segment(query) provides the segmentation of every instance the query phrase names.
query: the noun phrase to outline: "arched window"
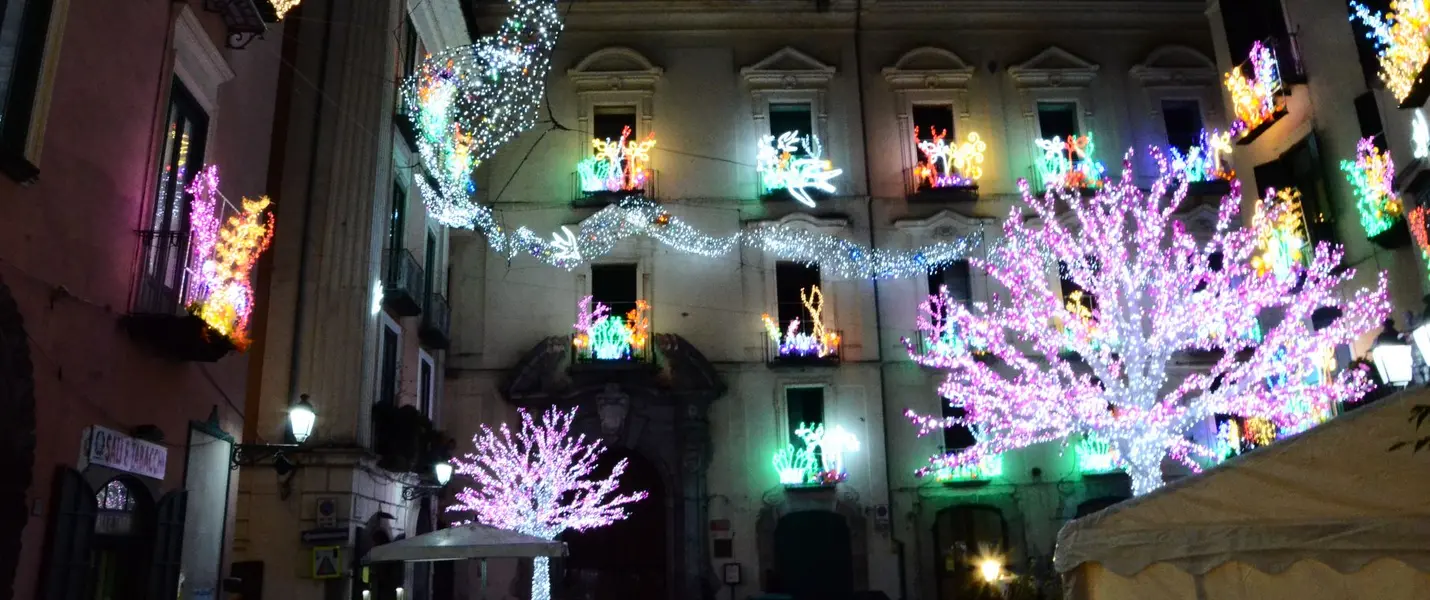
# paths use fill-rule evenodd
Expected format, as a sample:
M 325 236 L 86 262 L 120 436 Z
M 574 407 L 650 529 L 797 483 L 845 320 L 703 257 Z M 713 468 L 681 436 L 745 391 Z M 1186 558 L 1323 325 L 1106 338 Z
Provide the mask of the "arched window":
M 1009 547 L 1008 542 L 1007 524 L 1000 510 L 991 506 L 975 505 L 961 505 L 944 509 L 937 514 L 935 525 L 935 557 L 939 600 L 978 600 L 999 598 L 999 591 L 982 580 L 979 569 L 982 559 L 997 557 L 1006 564 Z

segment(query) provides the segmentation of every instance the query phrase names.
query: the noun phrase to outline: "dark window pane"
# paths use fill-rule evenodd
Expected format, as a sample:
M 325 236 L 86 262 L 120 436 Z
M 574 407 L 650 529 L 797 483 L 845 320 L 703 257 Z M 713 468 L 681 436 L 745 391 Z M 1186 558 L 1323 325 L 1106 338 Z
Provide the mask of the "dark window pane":
M 423 302 L 425 303 L 434 291 L 437 270 L 436 266 L 437 258 L 437 242 L 435 234 L 429 230 L 427 234 L 424 252 L 424 293 Z
M 629 311 L 635 310 L 638 297 L 637 266 L 633 264 L 592 265 L 592 280 L 591 287 L 593 300 L 610 307 L 610 314 L 625 317 Z
M 803 103 L 784 104 L 780 103 L 772 103 L 769 107 L 770 134 L 777 137 L 786 132 L 796 132 L 799 137 L 809 135 L 812 131 L 811 109 L 809 104 Z
M 634 106 L 612 106 L 608 107 L 596 107 L 593 122 L 593 139 L 619 141 L 625 129 L 629 128 L 629 137 L 634 138 L 636 134 L 636 112 Z
M 403 76 L 409 76 L 413 74 L 418 58 L 417 54 L 418 36 L 413 23 L 410 17 L 405 19 L 404 28 L 404 41 L 402 71 Z
M 1203 126 L 1201 111 L 1198 101 L 1192 100 L 1163 100 L 1162 105 L 1162 111 L 1169 145 L 1185 153 L 1191 148 L 1199 145 L 1199 139 Z
M 1097 305 L 1094 296 L 1079 285 L 1072 278 L 1067 262 L 1059 261 L 1059 269 L 1060 285 L 1063 297 L 1065 301 L 1069 301 L 1074 292 L 1082 292 L 1081 297 L 1081 304 L 1091 310 L 1095 310 Z
M 824 387 L 792 387 L 785 390 L 787 413 L 787 423 L 790 442 L 797 447 L 802 447 L 803 442 L 795 433 L 796 429 L 803 425 L 813 426 L 824 422 Z
M 17 154 L 23 151 L 28 136 L 36 93 L 41 73 L 54 0 L 7 0 L 0 14 L 0 143 Z
M 952 452 L 973 446 L 976 442 L 972 431 L 968 426 L 960 425 L 953 427 L 945 428 L 943 432 L 944 452 Z M 955 407 L 947 398 L 941 398 L 942 408 L 942 417 L 947 418 L 965 418 L 966 410 L 961 407 Z
M 1359 127 L 1362 138 L 1375 138 L 1376 145 L 1383 150 L 1386 150 L 1385 140 L 1383 134 L 1384 129 L 1378 105 L 1373 92 L 1366 92 L 1355 98 L 1354 103 Z
M 396 402 L 398 367 L 399 345 L 399 336 L 398 332 L 384 325 L 382 334 L 380 376 L 378 403 L 391 404 Z
M 404 248 L 405 232 L 405 218 L 407 207 L 407 190 L 394 181 L 389 220 L 389 228 L 387 244 L 388 249 L 395 251 Z
M 931 140 L 939 133 L 944 134 L 943 139 L 951 144 L 954 138 L 954 119 L 952 105 L 913 105 L 911 112 L 912 122 L 916 128 L 917 140 Z M 920 161 L 925 158 L 918 148 L 916 140 L 914 146 L 915 155 Z
M 420 388 L 419 393 L 420 404 L 419 407 L 424 415 L 430 416 L 432 415 L 433 382 L 434 370 L 431 362 L 423 359 L 420 363 L 419 384 Z
M 183 232 L 187 230 L 188 204 L 188 195 L 186 191 L 203 164 L 208 120 L 207 115 L 183 85 L 176 78 L 171 87 L 170 102 L 161 155 L 161 167 L 151 224 L 152 228 L 159 231 Z
M 1039 137 L 1043 139 L 1057 138 L 1062 139 L 1079 134 L 1079 125 L 1077 117 L 1077 104 L 1070 102 L 1039 102 L 1037 106 L 1038 110 Z
M 1231 58 L 1233 64 L 1243 64 L 1249 56 L 1252 45 L 1257 41 L 1266 42 L 1270 39 L 1275 39 L 1281 46 L 1288 42 L 1286 23 L 1280 0 L 1237 0 L 1233 2 L 1225 2 L 1220 5 Z M 1279 59 L 1284 65 L 1290 57 L 1278 56 L 1284 51 L 1282 47 L 1274 47 Z M 1283 77 L 1290 75 L 1290 72 L 1282 72 Z
M 787 331 L 788 324 L 795 319 L 800 319 L 800 331 L 806 333 L 814 331 L 811 317 L 802 302 L 801 293 L 808 295 L 813 287 L 820 284 L 820 271 L 817 267 L 791 262 L 779 262 L 776 266 L 776 286 L 779 324 L 781 333 Z
M 972 301 L 971 278 L 970 266 L 968 260 L 959 260 L 928 276 L 929 290 L 930 296 L 938 293 L 940 286 L 947 286 L 949 294 L 953 299 L 967 306 Z

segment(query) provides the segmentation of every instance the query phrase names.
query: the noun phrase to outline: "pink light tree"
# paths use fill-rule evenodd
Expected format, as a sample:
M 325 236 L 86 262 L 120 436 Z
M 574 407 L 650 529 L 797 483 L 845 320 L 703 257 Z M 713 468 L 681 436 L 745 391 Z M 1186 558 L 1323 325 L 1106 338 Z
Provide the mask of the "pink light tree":
M 909 347 L 915 361 L 950 371 L 939 393 L 965 414 L 961 417 L 924 416 L 908 411 L 921 436 L 946 427 L 968 426 L 978 441 L 969 448 L 932 458 L 919 474 L 976 466 L 986 457 L 1044 442 L 1088 435 L 1106 443 L 1140 496 L 1162 485 L 1162 461 L 1169 456 L 1197 470 L 1196 456 L 1212 456 L 1212 450 L 1188 439 L 1186 432 L 1217 414 L 1265 418 L 1286 430 L 1298 431 L 1323 418 L 1306 409 L 1359 398 L 1373 385 L 1361 368 L 1315 378 L 1324 354 L 1378 325 L 1390 310 L 1383 273 L 1375 289 L 1348 290 L 1354 271 L 1335 272 L 1344 251 L 1322 242 L 1307 259 L 1293 260 L 1268 248 L 1289 222 L 1299 225 L 1299 207 L 1285 202 L 1260 203 L 1250 226 L 1240 226 L 1238 188 L 1222 199 L 1214 231 L 1200 242 L 1174 215 L 1187 195 L 1186 181 L 1168 170 L 1165 158 L 1153 149 L 1161 172 L 1149 192 L 1133 185 L 1129 150 L 1120 181 L 1086 198 L 1074 190 L 1052 188 L 1037 196 L 1021 181 L 1023 201 L 1037 219 L 1026 221 L 1021 208 L 1014 208 L 1003 227 L 1004 238 L 973 264 L 1008 291 L 970 309 L 937 293 L 922 304 L 919 325 L 929 343 L 923 354 Z M 1218 358 L 1208 367 L 1185 375 L 1173 372 L 1174 354 L 1200 350 Z M 1059 269 L 1090 298 L 1066 298 L 1050 284 L 1052 269 Z M 1324 306 L 1339 310 L 1339 317 L 1319 330 L 1311 328 L 1311 314 Z M 1283 270 L 1258 267 L 1274 257 L 1283 262 Z M 1057 219 L 1065 210 L 1074 216 L 1066 226 Z M 964 343 L 948 343 L 950 336 L 959 336 Z M 1269 324 L 1263 336 L 1250 334 Z
M 544 413 L 538 424 L 526 410 L 519 410 L 522 428 L 515 434 L 503 423 L 498 434 L 485 424 L 473 440 L 476 451 L 453 461 L 457 473 L 469 476 L 478 484 L 476 488 L 465 487 L 456 496 L 458 504 L 448 507 L 448 511 L 472 513 L 476 522 L 552 540 L 566 530 L 582 531 L 607 525 L 627 517 L 624 506 L 648 497 L 645 491 L 616 495 L 620 477 L 628 467 L 625 458 L 615 464 L 609 476 L 602 479 L 589 479 L 605 449 L 599 440 L 588 443 L 583 435 L 572 438 L 569 434 L 577 409 L 562 412 L 553 406 Z M 550 600 L 549 558 L 539 557 L 534 560 L 531 599 Z

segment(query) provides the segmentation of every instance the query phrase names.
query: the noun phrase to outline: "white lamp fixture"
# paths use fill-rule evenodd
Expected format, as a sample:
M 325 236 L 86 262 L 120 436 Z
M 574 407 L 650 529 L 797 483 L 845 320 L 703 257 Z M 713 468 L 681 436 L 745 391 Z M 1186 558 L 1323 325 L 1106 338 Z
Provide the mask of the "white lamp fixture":
M 302 444 L 309 438 L 313 431 L 316 419 L 316 415 L 312 406 L 309 402 L 307 394 L 301 394 L 299 402 L 290 407 L 288 417 L 293 437 L 297 443 Z
M 1393 319 L 1387 319 L 1384 324 L 1384 330 L 1377 338 L 1371 350 L 1372 359 L 1382 382 L 1399 387 L 1405 386 L 1412 378 L 1413 355 L 1411 346 L 1402 339 L 1402 335 L 1395 329 Z
M 436 480 L 439 485 L 444 486 L 449 482 L 453 473 L 453 467 L 448 461 L 441 461 L 434 464 L 433 469 Z

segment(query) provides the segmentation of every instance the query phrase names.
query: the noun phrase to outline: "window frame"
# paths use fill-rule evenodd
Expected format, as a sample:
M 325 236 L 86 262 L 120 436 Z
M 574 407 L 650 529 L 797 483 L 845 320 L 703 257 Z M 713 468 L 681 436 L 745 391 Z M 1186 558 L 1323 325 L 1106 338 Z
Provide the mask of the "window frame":
M 0 123 L 0 171 L 21 185 L 29 185 L 38 179 L 40 159 L 68 8 L 69 0 L 24 0 L 25 4 L 21 11 L 22 19 L 12 59 L 14 66 L 0 113 L 8 114 L 14 106 L 18 113 Z
M 777 399 L 775 408 L 777 416 L 776 421 L 778 427 L 779 439 L 786 443 L 791 443 L 795 436 L 794 432 L 796 423 L 790 423 L 788 392 L 792 389 L 821 389 L 821 407 L 822 419 L 821 424 L 828 428 L 832 421 L 833 387 L 829 382 L 811 381 L 790 381 L 781 383 L 778 387 Z
M 1200 128 L 1193 132 L 1193 140 L 1191 145 L 1186 148 L 1178 148 L 1181 152 L 1186 153 L 1190 147 L 1195 147 L 1198 143 L 1196 139 L 1200 132 L 1207 129 L 1207 112 L 1201 99 L 1191 97 L 1167 96 L 1159 99 L 1156 113 L 1162 126 L 1162 138 L 1168 148 L 1175 147 L 1171 138 L 1171 129 L 1168 125 L 1167 114 L 1168 103 L 1188 103 L 1195 108 L 1192 112 L 1196 115 L 1200 124 Z
M 375 379 L 373 399 L 371 405 L 376 406 L 384 403 L 382 386 L 383 382 L 383 364 L 387 357 L 384 345 L 384 334 L 388 331 L 393 331 L 396 335 L 393 387 L 391 401 L 393 407 L 400 406 L 401 392 L 403 345 L 403 330 L 401 325 L 384 309 L 379 314 L 379 327 L 377 328 L 375 357 L 376 361 L 374 371 Z
M 418 389 L 416 404 L 419 411 L 435 423 L 437 419 L 437 400 L 438 396 L 437 381 L 437 362 L 431 353 L 419 347 L 418 352 L 418 369 L 417 373 Z M 425 377 L 421 369 L 426 365 L 430 370 Z
M 954 114 L 953 135 L 970 132 L 978 132 L 974 126 L 968 98 L 968 84 L 976 69 L 954 53 L 938 47 L 927 46 L 914 49 L 903 55 L 890 67 L 883 69 L 884 78 L 894 93 L 896 113 L 903 141 L 901 149 L 904 169 L 914 169 L 923 158 L 911 142 L 914 138 L 913 107 L 919 105 L 949 105 Z M 939 66 L 930 70 L 929 65 Z

